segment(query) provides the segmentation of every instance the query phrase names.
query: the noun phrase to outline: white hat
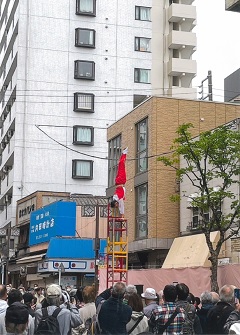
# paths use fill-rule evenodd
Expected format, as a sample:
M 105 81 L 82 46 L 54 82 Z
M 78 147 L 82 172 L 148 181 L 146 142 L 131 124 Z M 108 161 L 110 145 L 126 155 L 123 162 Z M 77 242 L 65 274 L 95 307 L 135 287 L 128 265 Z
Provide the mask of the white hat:
M 143 298 L 151 300 L 151 299 L 155 299 L 157 298 L 156 293 L 156 291 L 152 288 L 146 288 L 145 292 L 141 294 L 141 298 L 142 296 Z
M 49 296 L 60 296 L 62 293 L 60 286 L 55 284 L 52 284 L 48 286 L 46 290 L 46 295 Z

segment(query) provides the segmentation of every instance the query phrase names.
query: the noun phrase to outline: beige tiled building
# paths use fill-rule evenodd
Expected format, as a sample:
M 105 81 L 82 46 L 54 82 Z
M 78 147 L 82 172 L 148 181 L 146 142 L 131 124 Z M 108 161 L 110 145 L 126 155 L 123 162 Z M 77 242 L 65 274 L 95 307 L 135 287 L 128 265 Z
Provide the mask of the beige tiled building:
M 170 196 L 179 191 L 179 186 L 176 182 L 174 170 L 157 161 L 157 157 L 168 153 L 176 135 L 177 127 L 185 122 L 194 124 L 193 136 L 197 136 L 201 132 L 216 127 L 240 116 L 240 105 L 170 98 L 151 97 L 146 101 L 108 128 L 109 156 L 109 187 L 107 191 L 107 196 L 113 195 L 114 189 L 114 181 L 117 163 L 122 148 L 128 146 L 129 150 L 126 166 L 127 172 L 125 215 L 128 220 L 129 260 L 130 267 L 157 267 L 161 266 L 172 243 L 173 239 L 180 235 L 180 224 L 179 203 L 170 202 Z

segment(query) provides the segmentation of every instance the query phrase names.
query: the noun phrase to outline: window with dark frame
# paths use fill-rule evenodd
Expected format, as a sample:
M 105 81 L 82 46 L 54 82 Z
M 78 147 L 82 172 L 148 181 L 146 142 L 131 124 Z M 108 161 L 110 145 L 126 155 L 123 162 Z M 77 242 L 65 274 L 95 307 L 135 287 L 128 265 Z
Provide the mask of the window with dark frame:
M 80 79 L 95 80 L 95 63 L 92 61 L 81 60 L 77 60 L 73 63 L 75 63 L 74 75 L 74 79 Z
M 151 71 L 152 70 L 148 69 L 135 68 L 134 71 L 134 82 L 137 83 L 141 83 L 150 84 L 151 81 L 150 80 Z
M 137 154 L 136 152 L 137 159 L 136 164 L 137 162 L 137 173 L 139 173 L 147 171 L 148 167 L 148 160 L 147 156 L 148 152 L 148 120 L 147 118 L 143 120 L 136 124 L 137 144 Z
M 121 135 L 118 135 L 118 136 L 112 139 L 108 142 L 109 151 L 108 156 L 109 160 L 108 161 L 108 186 L 110 187 L 115 185 L 115 179 L 118 167 L 119 157 L 120 159 L 121 153 Z
M 93 179 L 93 161 L 87 160 L 73 160 L 72 163 L 72 178 L 75 179 Z
M 84 217 L 94 217 L 95 215 L 95 206 L 91 205 L 85 205 L 81 206 L 81 216 Z
M 96 0 L 76 0 L 76 15 L 81 15 L 96 16 Z
M 90 145 L 94 145 L 94 128 L 91 126 L 87 126 L 75 125 L 73 128 L 73 144 Z
M 148 204 L 148 185 L 147 183 L 139 186 L 135 188 L 136 200 L 136 237 L 137 239 L 146 238 L 148 237 L 148 210 L 147 212 Z
M 135 51 L 146 52 L 151 52 L 151 40 L 150 38 L 140 37 L 135 37 Z
M 82 47 L 95 48 L 95 30 L 91 29 L 83 28 L 78 28 L 76 29 L 75 30 L 75 46 L 78 47 Z
M 135 18 L 136 20 L 147 21 L 151 21 L 151 7 L 137 6 L 135 6 Z
M 94 112 L 94 94 L 77 92 L 75 93 L 74 94 L 74 111 L 77 112 Z

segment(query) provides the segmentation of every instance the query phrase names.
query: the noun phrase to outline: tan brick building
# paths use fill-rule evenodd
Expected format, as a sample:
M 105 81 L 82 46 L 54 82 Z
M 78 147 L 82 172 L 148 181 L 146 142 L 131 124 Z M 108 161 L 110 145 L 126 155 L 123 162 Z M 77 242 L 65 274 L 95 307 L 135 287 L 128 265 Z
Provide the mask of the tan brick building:
M 109 197 L 114 193 L 114 180 L 117 163 L 122 148 L 128 146 L 129 150 L 126 166 L 127 172 L 125 215 L 128 220 L 129 258 L 129 267 L 156 267 L 161 266 L 174 238 L 179 236 L 180 229 L 179 210 L 179 204 L 170 201 L 170 196 L 178 191 L 178 186 L 175 179 L 175 171 L 156 160 L 159 156 L 169 152 L 178 126 L 184 123 L 193 123 L 195 130 L 192 135 L 196 136 L 201 132 L 216 127 L 240 116 L 240 105 L 232 104 L 169 98 L 151 97 L 124 117 L 112 125 L 108 130 L 109 154 L 109 187 L 106 192 Z

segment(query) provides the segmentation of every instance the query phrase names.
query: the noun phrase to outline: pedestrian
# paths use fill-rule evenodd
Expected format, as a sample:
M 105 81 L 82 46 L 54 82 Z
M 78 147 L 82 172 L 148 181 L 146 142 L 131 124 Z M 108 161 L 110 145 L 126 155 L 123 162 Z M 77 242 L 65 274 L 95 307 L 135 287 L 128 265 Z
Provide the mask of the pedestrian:
M 183 332 L 189 334 L 202 334 L 202 330 L 200 321 L 198 315 L 197 315 L 195 306 L 190 302 L 188 300 L 190 296 L 190 301 L 194 300 L 194 296 L 193 298 L 191 294 L 189 297 L 189 289 L 187 285 L 183 283 L 179 283 L 176 285 L 177 297 L 176 306 L 183 308 L 185 313 L 185 322 L 183 328 Z
M 131 319 L 132 310 L 131 307 L 123 303 L 124 295 L 126 291 L 126 287 L 125 283 L 121 282 L 116 282 L 113 287 L 111 291 L 111 296 L 106 300 L 102 304 L 101 308 L 99 312 L 98 319 L 102 333 L 103 334 L 116 334 L 127 335 L 126 325 Z
M 6 333 L 1 332 L 1 335 L 6 334 L 20 334 L 26 334 L 27 332 L 28 323 L 29 319 L 29 312 L 27 306 L 26 306 L 20 302 L 14 302 L 7 308 L 5 318 L 5 325 Z
M 144 298 L 145 303 L 145 307 L 143 309 L 144 314 L 146 315 L 148 319 L 150 318 L 152 310 L 158 307 L 158 305 L 157 300 L 156 302 L 157 297 L 155 289 L 151 288 L 146 288 L 145 292 L 141 294 L 141 297 Z
M 70 304 L 68 309 L 63 303 L 57 317 L 60 333 L 62 335 L 68 335 L 72 328 L 76 328 L 82 323 L 79 314 L 78 309 L 72 304 Z M 46 308 L 48 315 L 52 315 L 55 310 L 61 305 L 62 299 L 62 292 L 60 286 L 55 284 L 52 284 L 47 287 L 46 292 L 46 299 L 48 306 Z M 35 330 L 36 330 L 43 316 L 43 308 L 35 310 Z
M 172 285 L 165 285 L 163 292 L 163 297 L 164 303 L 154 308 L 151 314 L 149 321 L 149 327 L 152 332 L 161 334 L 163 332 L 167 335 L 175 335 L 182 334 L 183 326 L 185 319 L 185 314 L 183 308 L 179 307 L 178 308 L 176 304 L 177 294 L 176 286 Z
M 147 332 L 149 329 L 148 322 L 148 318 L 144 315 L 143 310 L 143 305 L 141 297 L 136 293 L 134 292 L 129 295 L 128 300 L 128 305 L 132 308 L 132 312 L 131 319 L 127 324 L 126 328 L 129 335 L 136 335 L 142 332 Z
M 220 299 L 209 311 L 207 315 L 206 326 L 207 324 L 207 333 L 210 334 L 223 334 L 225 333 L 224 328 L 224 326 L 231 312 L 235 310 L 234 303 L 234 286 L 230 285 L 224 285 L 220 290 L 219 295 Z
M 200 295 L 201 309 L 200 307 L 197 311 L 197 314 L 199 318 L 201 325 L 203 334 L 208 334 L 207 327 L 207 315 L 209 311 L 213 306 L 212 300 L 212 296 L 210 292 L 209 291 L 205 291 Z
M 5 285 L 1 284 L 0 287 L 0 314 L 3 313 L 5 313 L 8 306 L 7 301 L 7 287 Z
M 34 295 L 33 297 L 32 293 L 29 293 L 27 292 L 23 294 L 23 297 L 24 303 L 27 307 L 30 315 L 33 317 L 35 316 L 34 311 L 32 308 L 34 299 Z

